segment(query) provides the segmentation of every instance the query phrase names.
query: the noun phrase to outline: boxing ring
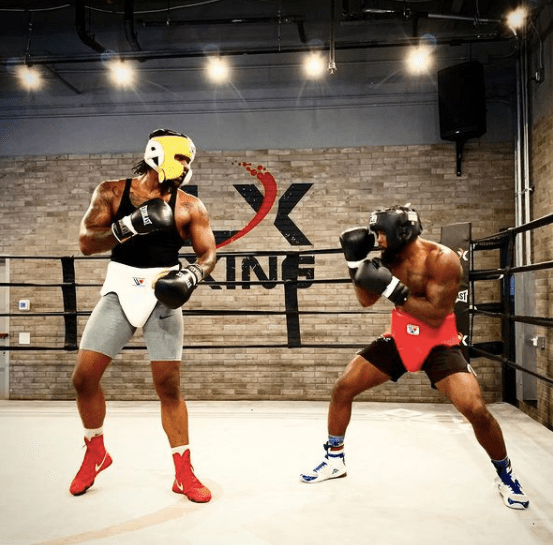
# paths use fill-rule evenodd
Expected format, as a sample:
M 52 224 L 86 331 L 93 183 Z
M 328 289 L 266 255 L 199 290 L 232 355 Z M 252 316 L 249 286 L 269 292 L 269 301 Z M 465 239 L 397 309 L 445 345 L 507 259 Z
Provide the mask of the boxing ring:
M 204 278 L 203 285 L 215 289 L 227 288 L 261 286 L 269 289 L 280 285 L 284 287 L 284 310 L 256 310 L 238 309 L 234 310 L 216 309 L 190 310 L 186 304 L 182 309 L 184 318 L 198 315 L 211 316 L 248 316 L 285 316 L 287 337 L 286 342 L 281 344 L 267 343 L 240 345 L 233 345 L 232 348 L 289 348 L 312 347 L 323 348 L 336 345 L 321 343 L 316 345 L 302 342 L 300 315 L 342 315 L 361 314 L 367 311 L 359 310 L 318 311 L 314 310 L 304 311 L 299 309 L 298 298 L 298 290 L 308 288 L 315 284 L 350 284 L 350 278 L 320 279 L 309 278 L 313 271 L 303 271 L 303 275 L 308 277 L 302 280 L 300 266 L 304 256 L 310 257 L 316 255 L 342 255 L 342 250 L 336 249 L 286 252 L 282 251 L 231 252 L 218 252 L 218 260 L 231 260 L 264 257 L 271 259 L 280 256 L 284 257 L 282 265 L 282 280 L 273 279 L 262 274 L 265 278 L 261 280 L 216 280 L 211 276 Z M 1 282 L 0 287 L 60 288 L 63 304 L 63 311 L 37 312 L 26 312 L 25 318 L 44 317 L 64 317 L 64 344 L 59 346 L 39 345 L 25 347 L 17 346 L 5 346 L 4 350 L 45 351 L 55 350 L 72 351 L 78 350 L 78 317 L 89 317 L 92 309 L 84 310 L 79 309 L 77 290 L 81 288 L 100 288 L 103 282 L 76 282 L 75 263 L 81 261 L 109 261 L 109 256 L 92 257 L 76 256 L 0 256 L 0 260 L 39 260 L 50 261 L 58 264 L 63 280 L 58 283 Z M 183 346 L 188 349 L 210 349 L 217 345 L 210 343 L 204 345 L 190 344 Z M 185 263 L 195 261 L 195 254 L 180 253 L 178 258 Z M 6 312 L 0 313 L 0 317 L 20 317 L 21 313 Z M 358 348 L 363 345 L 347 343 L 339 346 L 346 348 Z M 145 346 L 133 345 L 132 349 L 145 349 Z M 381 314 L 387 311 L 375 311 Z
M 553 318 L 519 313 L 526 308 L 524 296 L 515 301 L 515 287 L 528 290 L 528 274 L 534 271 L 546 271 L 553 268 L 553 261 L 515 266 L 516 237 L 553 224 L 553 213 L 520 227 L 507 229 L 491 236 L 472 240 L 470 223 L 455 224 L 442 228 L 441 241 L 459 254 L 463 268 L 463 276 L 455 311 L 465 355 L 469 361 L 473 358 L 485 358 L 501 363 L 503 378 L 503 400 L 514 404 L 522 395 L 516 391 L 517 372 L 548 387 L 553 386 L 553 377 L 537 369 L 536 356 L 524 346 L 530 342 L 544 352 L 542 359 L 549 355 L 546 345 L 551 336 Z M 314 287 L 349 286 L 350 278 L 314 278 L 315 256 L 327 257 L 342 265 L 340 248 L 302 251 L 218 252 L 218 261 L 226 261 L 226 281 L 207 276 L 201 288 L 213 291 L 261 286 L 267 290 L 282 286 L 282 301 L 278 308 L 190 308 L 189 303 L 181 309 L 186 321 L 201 316 L 208 318 L 223 317 L 276 317 L 285 324 L 281 342 L 268 342 L 264 338 L 245 344 L 224 344 L 225 348 L 243 349 L 304 348 L 331 348 L 358 349 L 368 344 L 365 336 L 331 342 L 305 342 L 305 328 L 301 326 L 303 318 L 319 316 L 325 319 L 336 315 L 351 321 L 362 315 L 388 316 L 389 308 L 377 305 L 363 310 L 356 305 L 348 308 L 319 310 L 312 303 L 307 311 L 301 307 L 299 293 Z M 49 274 L 60 274 L 61 282 L 0 282 L 0 288 L 60 289 L 63 308 L 59 310 L 39 312 L 23 308 L 27 300 L 20 299 L 18 312 L 0 312 L 0 321 L 15 318 L 21 320 L 63 318 L 63 344 L 43 344 L 39 343 L 16 345 L 9 343 L 5 332 L 0 332 L 0 350 L 5 353 L 19 351 L 77 351 L 80 326 L 79 321 L 89 316 L 95 299 L 89 298 L 89 308 L 82 310 L 77 290 L 90 289 L 99 290 L 103 282 L 77 280 L 76 263 L 108 262 L 108 256 L 0 256 L 0 261 L 38 262 L 41 269 L 58 269 Z M 499 331 L 499 339 L 478 340 L 475 331 L 482 317 L 491 319 L 487 327 Z M 220 347 L 215 340 L 204 343 L 184 343 L 186 350 L 212 350 Z M 478 268 L 479 254 L 500 253 L 483 259 L 482 263 L 498 262 L 497 268 Z M 541 334 L 528 335 L 527 330 L 517 331 L 516 326 L 523 324 L 539 327 Z M 182 253 L 179 257 L 184 264 L 195 259 L 193 254 Z M 242 280 L 236 280 L 236 260 L 241 260 Z M 134 343 L 123 350 L 145 350 L 145 346 Z M 267 273 L 258 263 L 260 257 L 268 259 Z M 479 290 L 480 284 L 495 282 L 495 288 Z M 277 259 L 281 259 L 281 279 L 277 278 Z M 493 300 L 481 300 L 482 293 Z M 517 284 L 521 276 L 526 283 Z M 101 272 L 92 276 L 102 279 Z M 531 363 L 525 365 L 520 357 Z M 342 272 L 343 265 L 335 269 Z M 250 279 L 253 272 L 257 280 Z
M 550 337 L 551 319 L 520 311 L 522 306 L 514 291 L 515 277 L 549 270 L 553 262 L 514 266 L 515 237 L 553 224 L 553 214 L 525 226 L 473 241 L 470 223 L 450 226 L 442 232 L 442 241 L 458 251 L 463 263 L 464 277 L 456 307 L 465 353 L 469 359 L 486 358 L 498 363 L 510 377 L 503 378 L 504 402 L 490 404 L 490 409 L 502 426 L 510 457 L 532 505 L 526 512 L 508 510 L 492 485 L 494 471 L 467 421 L 448 403 L 388 403 L 356 401 L 346 443 L 349 477 L 310 486 L 299 483 L 299 473 L 313 467 L 325 439 L 328 401 L 213 401 L 193 400 L 188 402 L 195 474 L 214 492 L 210 504 L 196 505 L 171 492 L 173 469 L 156 401 L 109 401 L 104 435 L 114 463 L 83 497 L 74 498 L 67 488 L 82 458 L 80 420 L 73 400 L 0 400 L 0 434 L 5 460 L 0 466 L 0 514 L 0 545 L 135 545 L 177 541 L 186 545 L 283 545 L 309 545 L 329 540 L 351 545 L 367 542 L 404 545 L 422 542 L 428 545 L 461 544 L 491 545 L 518 542 L 530 545 L 549 545 L 553 539 L 553 432 L 512 405 L 522 375 L 536 381 L 538 395 L 553 383 L 552 378 L 542 369 L 539 356 L 548 359 L 539 339 Z M 313 262 L 342 263 L 340 249 L 293 252 L 219 252 L 219 259 L 225 261 L 226 279 L 207 278 L 204 293 L 218 293 L 223 289 L 235 290 L 237 300 L 255 300 L 247 290 L 259 286 L 282 294 L 278 308 L 217 309 L 210 298 L 204 308 L 183 308 L 185 322 L 202 317 L 206 319 L 267 316 L 281 323 L 276 335 L 236 344 L 237 350 L 329 350 L 338 344 L 345 355 L 365 344 L 355 331 L 338 330 L 339 343 L 309 333 L 310 320 L 338 319 L 350 322 L 367 313 L 377 328 L 387 321 L 389 307 L 360 310 L 354 305 L 318 311 L 308 290 L 335 289 L 350 293 L 349 278 L 314 277 Z M 25 309 L 0 313 L 0 320 L 17 321 L 15 333 L 25 332 L 20 320 L 38 320 L 45 329 L 56 328 L 55 342 L 3 345 L 3 353 L 74 356 L 80 332 L 101 285 L 90 272 L 104 266 L 106 257 L 0 256 L 20 271 L 0 284 L 0 291 L 14 290 L 10 305 L 26 300 L 24 294 L 34 288 L 58 303 L 58 310 Z M 21 271 L 38 262 L 45 276 L 60 280 L 39 282 L 20 281 Z M 216 341 L 202 338 L 183 347 L 199 354 L 219 349 Z M 142 344 L 131 344 L 125 351 L 145 352 Z M 240 263 L 242 275 L 232 277 L 233 263 Z M 533 329 L 516 331 L 519 323 Z M 280 262 L 281 279 L 273 272 Z M 267 268 L 256 267 L 264 259 Z M 91 292 L 82 300 L 79 292 Z M 183 261 L 193 257 L 183 252 Z
M 471 265 L 470 280 L 473 287 L 479 281 L 494 281 L 499 283 L 499 298 L 496 302 L 476 301 L 474 296 L 475 290 L 471 289 L 471 318 L 472 322 L 480 316 L 487 316 L 499 321 L 501 325 L 501 340 L 473 344 L 470 348 L 470 355 L 481 356 L 501 362 L 503 366 L 503 382 L 504 400 L 513 404 L 520 396 L 516 389 L 516 371 L 520 372 L 528 378 L 539 380 L 545 388 L 553 385 L 553 378 L 545 373 L 536 371 L 536 357 L 532 350 L 528 350 L 528 344 L 545 352 L 541 360 L 549 361 L 550 351 L 546 349 L 547 341 L 551 341 L 551 329 L 553 325 L 553 318 L 527 314 L 535 309 L 528 305 L 528 288 L 533 289 L 536 279 L 528 275 L 535 271 L 547 271 L 553 268 L 553 260 L 516 266 L 515 259 L 516 238 L 521 238 L 540 228 L 550 226 L 553 222 L 553 213 L 518 227 L 507 229 L 500 233 L 471 242 Z M 497 268 L 474 270 L 474 260 L 477 252 L 496 252 Z M 537 326 L 531 329 L 519 327 L 522 325 Z M 526 364 L 521 363 L 522 359 L 526 360 Z

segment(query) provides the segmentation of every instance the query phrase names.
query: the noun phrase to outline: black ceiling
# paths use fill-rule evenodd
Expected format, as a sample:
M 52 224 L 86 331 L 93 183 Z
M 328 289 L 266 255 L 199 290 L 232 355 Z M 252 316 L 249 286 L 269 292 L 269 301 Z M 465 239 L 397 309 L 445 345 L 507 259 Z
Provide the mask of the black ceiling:
M 159 92 L 205 92 L 205 83 L 200 76 L 202 62 L 206 55 L 218 52 L 244 68 L 234 81 L 240 90 L 267 88 L 284 89 L 302 85 L 297 52 L 320 50 L 326 55 L 335 52 L 338 69 L 334 77 L 334 85 L 347 86 L 356 93 L 389 92 L 398 75 L 402 47 L 423 39 L 441 47 L 441 59 L 435 68 L 474 57 L 508 58 L 513 36 L 503 23 L 504 14 L 517 2 L 513 0 L 443 0 L 421 1 L 384 0 L 167 0 L 3 0 L 0 4 L 0 94 L 3 109 L 10 108 L 18 96 L 25 96 L 14 77 L 14 66 L 24 63 L 41 66 L 48 83 L 39 100 L 58 100 L 64 97 L 103 95 L 110 92 L 102 67 L 102 62 L 115 55 L 137 62 L 142 74 L 141 85 L 134 91 L 163 100 Z M 492 69 L 501 78 L 501 67 L 496 63 Z
M 505 13 L 514 2 L 510 0 L 444 0 L 422 1 L 372 0 L 132 0 L 74 0 L 68 3 L 61 0 L 4 0 L 0 5 L 0 54 L 5 58 L 32 57 L 37 62 L 50 61 L 65 62 L 108 51 L 129 56 L 151 58 L 150 53 L 172 52 L 184 55 L 204 54 L 207 49 L 231 54 L 293 51 L 327 46 L 333 40 L 337 50 L 350 48 L 392 46 L 429 34 L 439 43 L 467 40 L 479 41 L 503 39 L 509 35 L 501 21 Z

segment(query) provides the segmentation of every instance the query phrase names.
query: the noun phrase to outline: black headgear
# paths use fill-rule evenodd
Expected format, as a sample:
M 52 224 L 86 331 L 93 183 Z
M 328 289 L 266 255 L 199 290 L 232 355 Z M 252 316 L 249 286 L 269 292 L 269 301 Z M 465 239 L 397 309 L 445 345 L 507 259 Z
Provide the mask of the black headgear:
M 404 206 L 396 205 L 384 210 L 377 210 L 371 213 L 369 224 L 369 229 L 375 232 L 380 231 L 385 233 L 387 241 L 387 249 L 394 253 L 399 252 L 406 244 L 414 239 L 421 234 L 423 229 L 418 213 L 408 205 Z
M 181 133 L 174 131 L 170 129 L 166 129 L 160 128 L 161 129 L 157 129 L 150 133 L 149 138 L 150 139 L 155 137 L 166 136 L 177 136 L 185 138 L 189 138 L 189 137 Z

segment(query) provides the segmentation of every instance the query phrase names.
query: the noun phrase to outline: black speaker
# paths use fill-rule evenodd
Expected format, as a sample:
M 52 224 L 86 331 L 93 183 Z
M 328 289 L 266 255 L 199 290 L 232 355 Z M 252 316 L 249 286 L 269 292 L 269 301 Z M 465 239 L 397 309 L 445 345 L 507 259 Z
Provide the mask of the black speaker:
M 453 66 L 438 71 L 438 83 L 439 105 L 440 135 L 443 140 L 461 141 L 482 136 L 486 131 L 486 114 L 484 72 L 483 67 L 477 60 Z

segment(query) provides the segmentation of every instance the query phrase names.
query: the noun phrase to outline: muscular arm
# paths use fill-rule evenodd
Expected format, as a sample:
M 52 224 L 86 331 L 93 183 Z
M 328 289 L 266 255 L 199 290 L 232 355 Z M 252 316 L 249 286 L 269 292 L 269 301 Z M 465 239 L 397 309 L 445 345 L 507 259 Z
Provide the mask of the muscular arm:
M 428 277 L 423 295 L 411 294 L 401 309 L 419 319 L 432 327 L 439 327 L 447 315 L 453 311 L 459 288 L 461 273 L 461 267 L 457 255 L 450 250 L 434 252 L 428 257 L 426 271 Z
M 216 247 L 215 238 L 209 223 L 209 217 L 206 209 L 202 202 L 197 200 L 184 202 L 181 206 L 187 209 L 189 217 L 189 222 L 187 226 L 188 235 L 194 251 L 197 257 L 195 264 L 202 268 L 204 278 L 212 272 L 216 264 Z
M 358 286 L 353 283 L 354 290 L 357 298 L 362 307 L 369 307 L 375 304 L 379 300 L 381 296 L 372 293 Z
M 118 243 L 111 230 L 111 224 L 113 220 L 113 201 L 116 191 L 114 187 L 115 182 L 102 182 L 95 190 L 92 197 L 91 202 L 80 224 L 79 243 L 81 251 L 84 255 L 90 255 L 111 250 Z

